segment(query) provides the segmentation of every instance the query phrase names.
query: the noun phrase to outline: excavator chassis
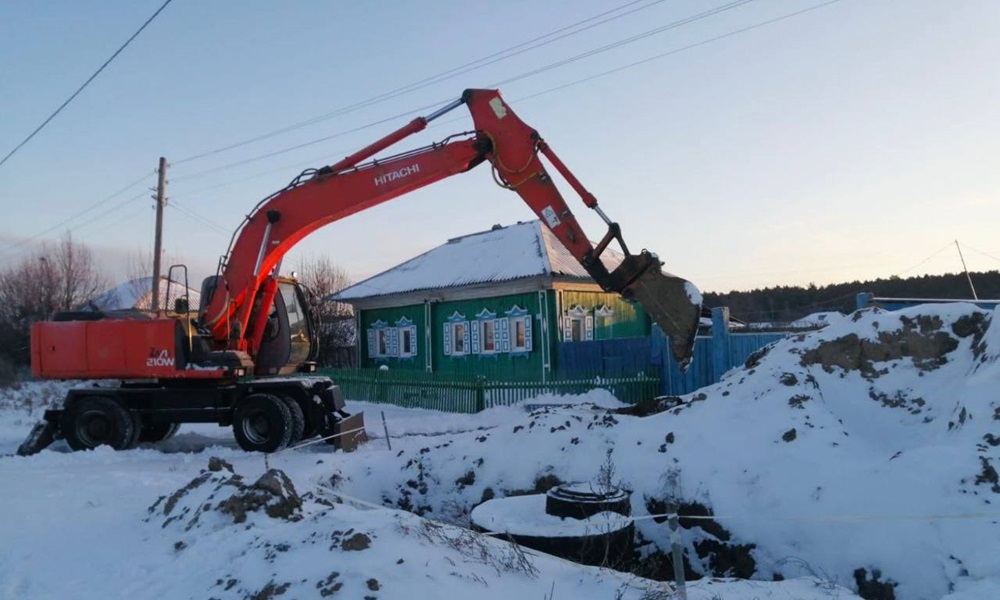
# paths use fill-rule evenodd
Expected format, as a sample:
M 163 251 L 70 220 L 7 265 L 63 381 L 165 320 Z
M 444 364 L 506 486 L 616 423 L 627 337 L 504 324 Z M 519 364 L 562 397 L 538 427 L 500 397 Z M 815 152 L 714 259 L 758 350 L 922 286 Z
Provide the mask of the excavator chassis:
M 141 442 L 155 442 L 170 436 L 181 423 L 216 423 L 221 426 L 232 426 L 238 444 L 247 451 L 274 452 L 317 436 L 341 451 L 351 451 L 366 440 L 363 413 L 349 414 L 344 409 L 345 403 L 340 389 L 326 377 L 293 377 L 289 378 L 266 378 L 212 385 L 189 381 L 124 381 L 117 387 L 80 387 L 69 390 L 61 408 L 46 411 L 42 421 L 35 425 L 16 453 L 21 456 L 36 454 L 59 439 L 65 439 L 72 450 L 90 449 L 100 445 L 108 445 L 115 449 L 128 449 Z

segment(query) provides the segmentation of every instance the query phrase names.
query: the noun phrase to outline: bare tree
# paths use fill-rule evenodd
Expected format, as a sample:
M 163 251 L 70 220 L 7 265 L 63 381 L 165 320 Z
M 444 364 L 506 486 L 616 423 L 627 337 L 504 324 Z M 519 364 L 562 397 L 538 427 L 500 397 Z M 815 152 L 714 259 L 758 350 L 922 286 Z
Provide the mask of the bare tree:
M 68 234 L 55 245 L 44 244 L 39 250 L 0 272 L 0 351 L 6 359 L 17 365 L 28 365 L 30 323 L 48 318 L 55 312 L 79 308 L 108 287 L 108 280 L 95 261 L 92 253 L 88 247 L 72 240 Z
M 319 350 L 316 362 L 322 366 L 349 366 L 354 355 L 351 350 L 354 344 L 353 310 L 350 305 L 332 300 L 330 296 L 352 284 L 347 270 L 335 263 L 326 255 L 302 258 L 298 264 L 298 281 L 310 291 L 310 300 L 319 339 Z

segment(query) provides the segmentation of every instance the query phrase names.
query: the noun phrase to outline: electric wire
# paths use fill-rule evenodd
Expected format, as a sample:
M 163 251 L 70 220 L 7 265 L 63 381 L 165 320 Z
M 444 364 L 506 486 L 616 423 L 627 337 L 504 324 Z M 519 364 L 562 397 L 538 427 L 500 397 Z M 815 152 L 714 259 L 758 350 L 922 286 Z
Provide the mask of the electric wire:
M 521 43 L 425 78 L 321 115 L 314 117 L 241 141 L 174 161 L 174 166 L 224 152 L 352 112 L 429 86 L 507 59 L 523 53 L 585 31 L 661 3 L 666 0 L 657 0 L 588 25 L 574 31 L 570 30 L 640 3 L 646 0 L 634 0 L 623 5 L 571 24 Z
M 373 127 L 440 107 L 451 99 L 444 99 L 430 104 L 356 127 L 275 151 L 222 165 L 191 174 L 172 178 L 176 181 L 194 179 L 265 159 L 365 130 Z M 531 99 L 581 83 L 604 77 L 649 62 L 676 54 L 806 13 L 842 1 L 830 0 L 825 3 L 797 11 L 705 40 L 685 46 L 558 86 L 515 100 L 520 101 Z M 489 85 L 488 87 L 495 87 L 545 72 L 620 46 L 622 43 L 616 43 L 569 58 Z M 740 0 L 655 29 L 674 28 L 738 7 L 755 0 Z M 628 43 L 642 39 L 634 35 Z
M 172 200 L 167 206 L 178 211 L 181 214 L 193 221 L 220 233 L 227 234 L 231 232 L 214 222 L 193 210 L 180 205 L 176 200 Z
M 81 86 L 29 135 L 0 160 L 0 167 L 5 163 L 17 152 L 45 127 L 65 108 L 140 34 L 173 0 L 166 0 L 155 13 L 147 19 L 145 23 L 96 70 Z
M 582 78 L 520 98 L 514 101 L 523 102 L 576 85 L 611 75 L 630 68 L 679 53 L 813 11 L 841 1 L 842 0 L 830 0 L 823 3 L 768 20 L 662 53 L 587 77 Z M 195 179 L 275 156 L 358 132 L 438 107 L 448 100 L 442 100 L 432 104 L 367 123 L 367 124 L 286 148 L 234 162 L 191 174 L 173 178 L 173 181 Z M 742 0 L 702 13 L 702 19 L 723 9 L 735 8 L 751 0 Z M 556 67 L 556 63 L 516 77 L 510 80 L 522 79 Z M 41 236 L 71 220 L 68 220 L 29 239 Z M 590 56 L 594 53 L 590 52 L 578 56 L 577 60 Z M 29 241 L 24 239 L 8 249 Z M 699 15 L 695 15 L 683 21 L 688 22 Z M 561 61 L 557 65 L 562 66 L 569 62 Z M 214 187 L 222 187 L 229 184 L 222 184 Z M 5 250 L 0 250 L 1 256 Z
M 738 35 L 788 19 L 808 13 L 842 1 L 843 0 L 829 0 L 823 3 L 732 31 L 662 53 L 606 71 L 570 82 L 520 99 L 523 101 L 612 74 L 660 59 Z M 533 70 L 495 83 L 492 87 L 497 87 L 548 71 L 565 65 L 571 62 L 592 56 L 595 52 L 591 51 L 577 56 L 542 67 Z M 603 48 L 612 49 L 619 46 L 610 45 Z
M 63 227 L 75 221 L 95 209 L 120 196 L 141 183 L 149 179 L 150 174 L 146 173 L 118 191 L 92 204 L 83 210 L 59 222 L 52 226 L 29 237 L 20 240 L 1 249 L 0 250 L 0 256 L 4 256 L 10 251 L 23 246 L 40 237 Z M 116 206 L 116 208 L 138 197 L 136 196 L 121 204 Z M 141 192 L 140 196 L 146 192 Z
M 916 264 L 908 268 L 898 272 L 893 275 L 898 276 L 913 270 L 925 264 L 945 251 L 950 249 L 954 243 L 950 242 L 944 246 L 940 249 Z
M 970 246 L 966 243 L 965 247 L 983 256 L 994 260 L 1000 262 L 1000 257 L 982 251 Z

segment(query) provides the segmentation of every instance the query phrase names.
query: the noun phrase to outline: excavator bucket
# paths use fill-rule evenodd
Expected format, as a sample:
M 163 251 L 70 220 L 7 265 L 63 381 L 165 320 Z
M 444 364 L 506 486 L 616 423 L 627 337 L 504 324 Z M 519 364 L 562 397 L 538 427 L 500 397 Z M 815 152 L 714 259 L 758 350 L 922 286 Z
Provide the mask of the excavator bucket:
M 691 361 L 701 312 L 701 294 L 693 284 L 682 278 L 661 271 L 658 266 L 653 265 L 627 286 L 627 294 L 640 304 L 669 339 L 672 354 L 683 371 Z

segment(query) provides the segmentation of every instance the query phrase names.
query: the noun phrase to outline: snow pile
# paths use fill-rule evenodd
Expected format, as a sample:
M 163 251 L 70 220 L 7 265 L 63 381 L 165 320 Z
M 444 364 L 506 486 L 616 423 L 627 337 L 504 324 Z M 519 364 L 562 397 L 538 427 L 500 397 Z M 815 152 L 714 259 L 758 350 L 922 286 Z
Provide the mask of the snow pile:
M 670 586 L 613 572 L 587 568 L 525 550 L 513 544 L 467 530 L 361 502 L 352 506 L 323 485 L 300 497 L 286 472 L 271 468 L 251 485 L 227 461 L 212 457 L 207 470 L 170 495 L 159 498 L 150 509 L 149 524 L 165 531 L 166 542 L 173 542 L 173 571 L 184 574 L 185 588 L 220 598 L 323 598 L 327 597 L 376 598 L 505 598 L 545 594 L 554 588 L 572 598 L 668 598 Z M 746 584 L 716 584 L 719 590 L 746 590 Z M 708 593 L 691 596 L 708 600 Z
M 550 397 L 469 416 L 352 403 L 367 410 L 370 442 L 351 454 L 334 454 L 322 443 L 265 458 L 235 450 L 229 429 L 193 425 L 167 444 L 116 453 L 106 449 L 69 455 L 60 444 L 33 457 L 0 457 L 0 480 L 18 493 L 0 497 L 0 597 L 73 597 L 83 585 L 96 597 L 323 597 L 323 593 L 352 597 L 401 598 L 546 596 L 555 584 L 555 596 L 587 599 L 664 597 L 666 587 L 643 578 L 671 579 L 667 514 L 679 506 L 686 573 L 756 579 L 752 581 L 703 579 L 690 586 L 691 599 L 854 598 L 842 585 L 869 599 L 964 600 L 1000 597 L 1000 430 L 1000 319 L 971 305 L 949 304 L 886 313 L 874 309 L 858 312 L 821 330 L 786 339 L 759 353 L 716 385 L 684 397 L 622 408 L 601 391 L 574 398 Z M 638 549 L 629 575 L 583 567 L 523 552 L 537 574 L 508 545 L 451 525 L 467 525 L 471 509 L 492 498 L 541 492 L 566 482 L 609 482 L 631 491 Z M 10 424 L 28 414 L 26 409 L 0 410 L 0 449 L 13 449 L 27 432 Z M 207 451 L 225 461 L 202 473 Z M 381 411 L 385 411 L 391 440 L 383 439 Z M 59 564 L 61 577 L 52 577 L 51 564 Z
M 975 585 L 1000 598 L 1000 521 L 998 476 L 1000 400 L 1000 326 L 990 328 L 994 316 L 969 305 L 923 306 L 896 314 L 865 310 L 821 330 L 781 341 L 717 384 L 682 399 L 682 405 L 644 419 L 582 404 L 538 408 L 526 415 L 486 431 L 394 443 L 395 455 L 373 443 L 362 451 L 363 460 L 344 464 L 340 473 L 347 491 L 419 513 L 462 523 L 473 506 L 492 497 L 544 490 L 557 482 L 594 480 L 609 449 L 621 487 L 633 490 L 633 515 L 664 513 L 670 502 L 681 504 L 682 514 L 719 515 L 713 519 L 685 519 L 687 555 L 692 571 L 767 579 L 812 574 L 862 590 L 869 598 L 936 599 Z M 668 531 L 658 520 L 636 521 L 647 558 L 668 549 Z

